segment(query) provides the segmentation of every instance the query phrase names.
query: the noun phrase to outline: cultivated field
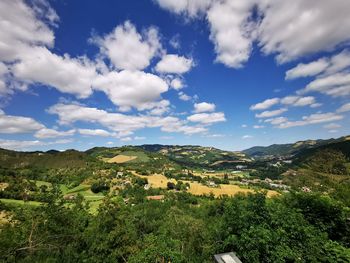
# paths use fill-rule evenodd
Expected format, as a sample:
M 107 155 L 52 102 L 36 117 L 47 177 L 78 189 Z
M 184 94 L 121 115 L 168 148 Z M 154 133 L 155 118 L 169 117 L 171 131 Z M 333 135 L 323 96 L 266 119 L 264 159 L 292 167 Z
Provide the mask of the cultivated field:
M 254 191 L 250 189 L 241 188 L 240 186 L 236 185 L 230 185 L 222 184 L 217 187 L 209 187 L 201 184 L 197 182 L 184 181 L 182 182 L 186 183 L 186 182 L 190 184 L 190 188 L 187 192 L 197 195 L 209 194 L 211 193 L 215 195 L 216 197 L 224 195 L 233 196 L 239 193 L 253 193 Z M 176 179 L 169 179 L 164 176 L 160 174 L 156 174 L 149 176 L 143 176 L 138 174 L 134 172 L 135 175 L 143 178 L 147 178 L 149 182 L 153 188 L 167 188 L 167 182 L 171 182 L 176 183 Z M 269 197 L 279 194 L 276 191 L 268 190 L 267 195 Z
M 240 186 L 236 185 L 221 184 L 219 187 L 209 187 L 201 184 L 197 182 L 188 182 L 190 185 L 190 189 L 187 191 L 195 195 L 211 194 L 210 193 L 214 194 L 214 196 L 218 197 L 224 195 L 233 196 L 239 193 L 253 193 L 254 191 L 250 189 L 241 188 Z M 279 194 L 275 191 L 268 190 L 267 195 L 268 196 L 270 197 Z
M 139 175 L 135 173 L 134 174 L 140 177 L 148 179 L 148 183 L 154 188 L 167 188 L 167 183 L 170 182 L 176 183 L 176 180 L 174 179 L 169 179 L 165 177 L 166 176 L 160 174 L 156 174 L 149 176 L 145 176 Z
M 249 174 L 248 172 L 240 171 L 236 172 L 238 173 L 226 172 L 207 172 L 199 171 L 195 171 L 194 170 L 193 175 L 203 177 L 214 177 L 222 179 L 224 178 L 225 174 L 227 174 L 229 178 L 234 177 L 243 177 Z
M 137 156 L 132 156 L 122 155 L 118 155 L 114 157 L 107 160 L 105 160 L 109 163 L 124 163 L 130 161 L 131 161 L 137 158 Z

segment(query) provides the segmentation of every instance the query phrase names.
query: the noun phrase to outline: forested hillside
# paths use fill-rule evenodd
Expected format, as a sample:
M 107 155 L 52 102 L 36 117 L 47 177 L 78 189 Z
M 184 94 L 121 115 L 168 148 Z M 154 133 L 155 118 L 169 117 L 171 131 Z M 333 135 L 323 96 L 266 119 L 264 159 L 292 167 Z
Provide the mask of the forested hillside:
M 262 157 L 270 155 L 278 156 L 295 155 L 303 152 L 308 150 L 313 151 L 311 150 L 319 147 L 323 146 L 327 147 L 327 145 L 331 144 L 344 142 L 349 141 L 349 136 L 346 136 L 335 139 L 321 140 L 313 140 L 299 141 L 294 143 L 286 144 L 275 144 L 268 146 L 256 146 L 242 151 L 249 156 L 254 157 Z

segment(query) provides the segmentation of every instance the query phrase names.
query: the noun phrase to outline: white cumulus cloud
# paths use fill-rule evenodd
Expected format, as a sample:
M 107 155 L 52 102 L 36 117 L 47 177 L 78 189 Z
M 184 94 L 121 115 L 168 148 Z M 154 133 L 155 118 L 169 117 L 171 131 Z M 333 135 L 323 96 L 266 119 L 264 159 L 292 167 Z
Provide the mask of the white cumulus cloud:
M 280 109 L 271 111 L 264 111 L 261 113 L 254 115 L 258 118 L 268 118 L 272 117 L 277 116 L 287 111 L 287 109 L 283 108 Z
M 142 71 L 136 71 L 124 70 L 119 72 L 113 71 L 104 75 L 100 75 L 95 79 L 93 84 L 95 89 L 105 92 L 113 103 L 118 106 L 121 111 L 128 111 L 133 107 L 139 110 L 150 109 L 154 107 L 152 103 L 160 98 L 160 95 L 168 90 L 168 85 L 164 80 L 157 76 L 150 73 L 146 73 Z
M 198 113 L 188 116 L 187 119 L 188 120 L 192 122 L 198 122 L 204 124 L 210 124 L 218 122 L 222 122 L 226 121 L 226 119 L 224 113 L 220 112 L 215 112 L 213 113 Z
M 194 64 L 192 59 L 190 58 L 186 58 L 186 57 L 173 54 L 167 54 L 162 57 L 162 58 L 157 64 L 155 68 L 157 72 L 164 73 L 182 74 L 187 72 L 192 68 Z
M 350 111 L 350 103 L 345 103 L 347 104 L 343 104 L 339 109 L 338 107 L 337 112 L 342 113 L 342 112 L 346 112 Z
M 330 112 L 328 113 L 320 113 L 312 114 L 308 116 L 303 116 L 301 120 L 293 121 L 287 121 L 282 123 L 278 125 L 278 128 L 287 128 L 299 126 L 303 126 L 307 125 L 316 124 L 320 123 L 337 121 L 343 119 L 343 116 L 335 113 Z
M 52 138 L 63 137 L 70 136 L 74 135 L 75 131 L 75 129 L 73 129 L 65 131 L 60 131 L 53 129 L 44 128 L 39 130 L 33 135 L 37 138 L 43 139 Z
M 279 98 L 273 98 L 271 99 L 267 99 L 264 101 L 251 106 L 250 109 L 253 110 L 264 110 L 269 108 L 276 104 L 277 104 L 281 101 L 280 100 Z
M 198 1 L 184 0 L 157 0 L 160 6 L 177 14 L 183 14 L 193 18 L 204 13 L 210 28 L 210 38 L 215 45 L 216 61 L 224 64 L 229 67 L 236 68 L 242 67 L 251 55 L 254 41 L 263 53 L 276 55 L 277 62 L 282 63 L 294 60 L 306 55 L 322 51 L 328 51 L 350 40 L 350 21 L 347 16 L 350 8 L 350 0 L 336 0 L 332 1 L 326 0 L 294 0 L 293 2 L 280 0 L 221 0 L 203 1 L 199 8 L 193 8 L 189 3 Z
M 161 48 L 157 29 L 152 27 L 146 30 L 143 35 L 139 33 L 134 25 L 130 21 L 126 21 L 123 25 L 118 26 L 109 34 L 103 37 L 94 37 L 92 41 L 99 45 L 102 53 L 110 59 L 114 66 L 118 69 L 141 70 L 149 66 L 151 60 Z
M 195 113 L 210 112 L 215 111 L 216 105 L 212 103 L 202 102 L 200 103 L 195 103 L 194 106 L 194 111 Z
M 38 122 L 32 118 L 28 117 L 17 116 L 7 115 L 4 112 L 0 111 L 0 133 L 10 134 L 15 133 L 28 133 L 36 131 L 45 128 L 44 125 Z

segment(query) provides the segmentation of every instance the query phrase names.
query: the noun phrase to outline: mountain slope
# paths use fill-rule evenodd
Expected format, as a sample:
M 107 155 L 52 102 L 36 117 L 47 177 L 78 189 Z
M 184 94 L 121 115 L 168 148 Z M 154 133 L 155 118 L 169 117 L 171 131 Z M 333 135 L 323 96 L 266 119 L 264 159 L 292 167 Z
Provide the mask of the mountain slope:
M 226 151 L 222 150 L 212 147 L 206 147 L 190 145 L 178 146 L 180 145 L 163 145 L 156 144 L 152 145 L 142 145 L 137 147 L 144 149 L 144 150 L 163 154 L 163 155 L 168 157 L 170 160 L 182 165 L 190 167 L 200 167 L 216 169 L 235 167 L 236 165 L 242 163 L 249 162 L 252 160 L 243 153 L 239 152 Z
M 335 139 L 333 138 L 325 140 L 311 140 L 299 141 L 295 143 L 285 144 L 274 144 L 266 147 L 262 146 L 257 146 L 244 150 L 243 153 L 255 158 L 261 157 L 265 157 L 271 155 L 278 156 L 282 156 L 295 155 L 308 149 L 313 149 L 319 147 L 323 145 L 328 145 L 334 143 L 346 141 L 350 139 L 349 135 Z

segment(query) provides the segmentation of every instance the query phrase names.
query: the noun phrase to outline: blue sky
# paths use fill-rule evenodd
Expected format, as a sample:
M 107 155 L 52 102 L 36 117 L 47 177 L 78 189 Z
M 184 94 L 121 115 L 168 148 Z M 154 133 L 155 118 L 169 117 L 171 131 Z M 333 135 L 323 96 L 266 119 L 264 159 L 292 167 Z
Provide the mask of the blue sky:
M 231 150 L 241 150 L 252 146 L 292 142 L 300 140 L 336 137 L 350 134 L 350 47 L 350 23 L 348 17 L 350 2 L 346 0 L 326 1 L 311 1 L 249 0 L 175 0 L 85 1 L 5 0 L 0 2 L 0 110 L 0 147 L 19 150 L 38 150 L 75 148 L 84 150 L 96 146 L 114 146 L 151 143 L 170 144 L 197 144 Z

